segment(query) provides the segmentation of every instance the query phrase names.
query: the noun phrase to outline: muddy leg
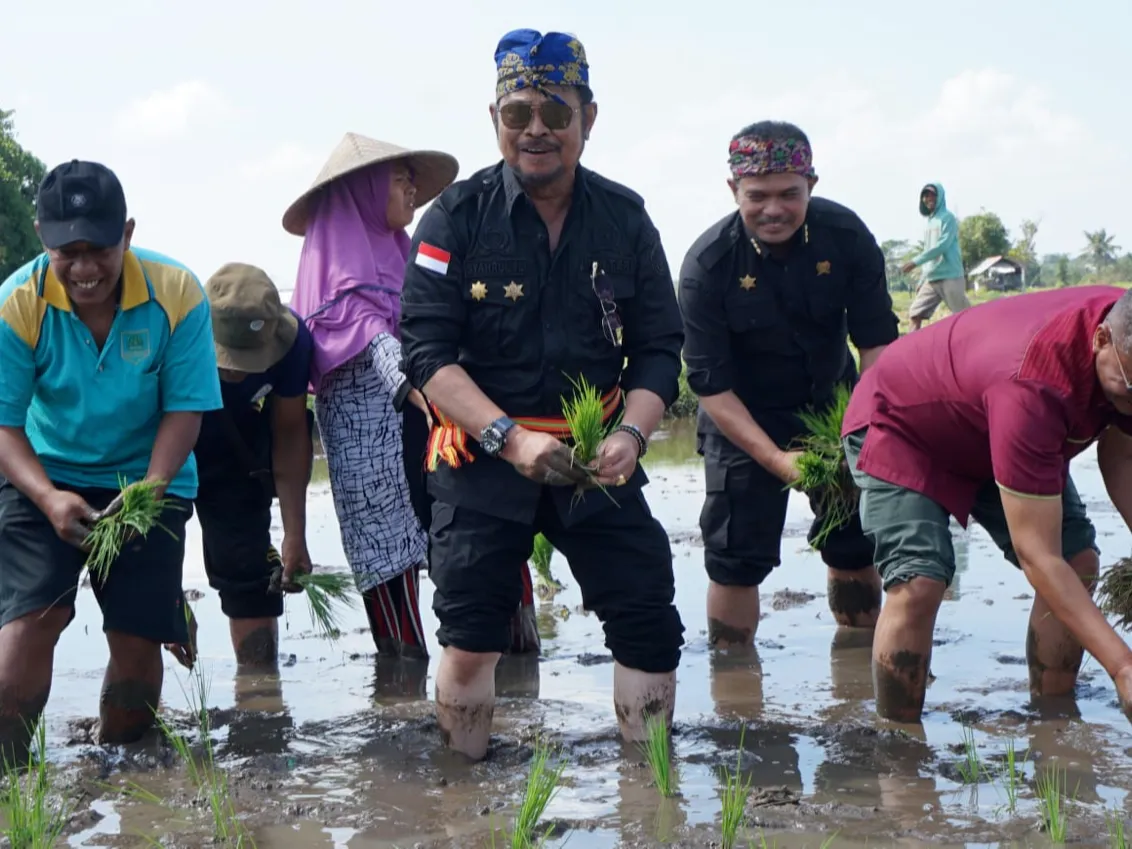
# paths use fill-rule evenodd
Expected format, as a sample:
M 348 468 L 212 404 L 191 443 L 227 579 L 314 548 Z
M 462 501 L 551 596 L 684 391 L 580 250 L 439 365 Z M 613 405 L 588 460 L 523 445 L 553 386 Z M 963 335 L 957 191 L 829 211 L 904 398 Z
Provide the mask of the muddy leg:
M 443 742 L 449 747 L 474 760 L 482 760 L 487 750 L 493 716 L 495 693 L 495 667 L 501 655 L 497 653 L 472 653 L 448 646 L 443 649 L 437 673 L 436 693 L 437 717 Z
M 51 687 L 54 648 L 72 613 L 71 608 L 34 611 L 0 628 L 0 757 L 14 764 L 26 763 L 31 733 L 46 705 Z
M 615 662 L 614 671 L 614 700 L 616 714 L 623 739 L 628 743 L 641 742 L 647 739 L 645 724 L 648 717 L 658 715 L 664 718 L 666 725 L 671 725 L 674 706 L 676 683 L 676 673 L 648 673 L 627 668 Z
M 273 618 L 237 619 L 229 619 L 230 633 L 239 672 L 275 672 L 278 668 L 278 620 Z
M 902 722 L 919 723 L 925 699 L 935 622 L 946 586 L 944 582 L 924 577 L 915 577 L 910 580 L 890 587 L 887 599 L 879 616 L 873 646 L 873 675 L 877 714 L 884 718 Z
M 1026 640 L 1026 655 L 1028 663 L 1031 693 L 1035 696 L 1064 696 L 1073 694 L 1083 657 L 1083 649 L 1064 625 L 1055 617 L 1044 599 L 1036 594 L 1029 621 Z M 1091 593 L 1099 570 L 1099 559 L 1095 551 L 1086 548 L 1068 562 Z
M 881 581 L 878 571 L 874 568 L 857 570 L 842 570 L 828 567 L 828 582 L 827 586 L 829 607 L 839 625 L 849 627 L 872 628 L 876 626 L 882 600 Z
M 718 584 L 710 580 L 707 597 L 708 639 L 711 646 L 721 648 L 752 645 L 760 617 L 759 588 Z
M 100 703 L 100 725 L 99 742 L 105 744 L 131 743 L 138 741 L 154 723 L 154 713 L 159 703 L 163 678 L 163 668 L 159 644 L 138 637 L 111 631 L 106 634 L 110 652 L 110 660 L 105 674 Z

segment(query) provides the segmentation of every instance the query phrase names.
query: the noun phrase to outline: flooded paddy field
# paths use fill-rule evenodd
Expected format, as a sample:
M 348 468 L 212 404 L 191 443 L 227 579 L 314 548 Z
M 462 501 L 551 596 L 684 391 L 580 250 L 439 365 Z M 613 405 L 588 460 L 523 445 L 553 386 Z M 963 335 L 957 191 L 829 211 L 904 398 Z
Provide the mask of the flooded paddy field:
M 1118 709 L 1114 688 L 1096 662 L 1087 658 L 1075 701 L 1033 704 L 1028 692 L 1023 642 L 1032 593 L 1020 572 L 1005 562 L 981 528 L 956 533 L 959 572 L 940 615 L 923 727 L 897 727 L 874 718 L 868 633 L 837 629 L 827 609 L 824 566 L 804 541 L 811 514 L 804 498 L 792 496 L 782 565 L 763 586 L 763 617 L 753 653 L 717 655 L 707 650 L 702 552 L 697 525 L 704 476 L 688 433 L 680 430 L 650 451 L 648 499 L 673 540 L 679 607 L 687 628 L 677 699 L 673 747 L 677 794 L 662 800 L 639 750 L 620 744 L 612 708 L 612 665 L 598 620 L 581 609 L 579 591 L 559 555 L 551 567 L 566 589 L 540 603 L 541 659 L 505 659 L 497 675 L 498 702 L 490 756 L 471 766 L 441 749 L 430 702 L 439 648 L 428 667 L 377 662 L 361 608 L 352 610 L 337 644 L 315 637 L 303 597 L 290 598 L 281 630 L 281 675 L 237 678 L 225 620 L 202 572 L 199 529 L 191 528 L 185 578 L 200 624 L 201 666 L 210 684 L 207 701 L 217 761 L 228 778 L 234 807 L 260 849 L 296 847 L 483 847 L 512 845 L 506 835 L 522 796 L 536 738 L 550 739 L 567 759 L 560 789 L 542 818 L 548 847 L 719 847 L 723 770 L 737 765 L 752 784 L 739 846 L 953 846 L 1112 846 L 1108 823 L 1132 817 L 1132 728 Z M 106 651 L 94 598 L 84 589 L 76 618 L 60 642 L 47 718 L 47 747 L 57 782 L 78 806 L 65 840 L 71 847 L 214 846 L 211 815 L 198 801 L 184 764 L 159 736 L 131 748 L 98 748 L 92 736 Z M 1129 553 L 1129 536 L 1107 500 L 1091 451 L 1073 463 L 1074 476 L 1099 530 L 1105 565 Z M 312 488 L 309 525 L 312 557 L 328 568 L 345 570 L 329 489 L 323 481 Z M 163 713 L 176 727 L 190 728 L 187 673 L 168 658 Z M 1054 778 L 1069 799 L 1055 803 L 1064 820 L 1065 835 L 1041 828 Z M 427 633 L 434 634 L 430 583 L 422 581 Z M 1011 750 L 1019 768 L 1012 782 L 1004 765 Z

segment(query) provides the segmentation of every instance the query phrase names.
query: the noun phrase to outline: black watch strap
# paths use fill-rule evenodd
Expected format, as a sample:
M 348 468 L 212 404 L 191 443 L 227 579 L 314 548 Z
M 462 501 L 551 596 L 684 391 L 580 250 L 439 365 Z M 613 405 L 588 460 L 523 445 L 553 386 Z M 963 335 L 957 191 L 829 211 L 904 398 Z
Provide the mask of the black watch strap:
M 641 458 L 645 456 L 648 450 L 648 441 L 641 430 L 635 426 L 636 425 L 621 423 L 614 428 L 614 432 L 624 432 L 630 434 L 637 442 L 639 450 L 638 457 Z

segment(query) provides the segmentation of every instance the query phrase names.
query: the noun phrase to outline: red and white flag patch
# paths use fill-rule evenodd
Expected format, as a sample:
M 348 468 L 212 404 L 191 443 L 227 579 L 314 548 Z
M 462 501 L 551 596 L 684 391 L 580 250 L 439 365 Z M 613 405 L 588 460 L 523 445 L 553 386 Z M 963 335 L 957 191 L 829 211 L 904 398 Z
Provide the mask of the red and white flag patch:
M 418 247 L 415 259 L 415 264 L 442 275 L 447 273 L 448 268 L 451 257 L 450 253 L 430 244 L 421 242 Z

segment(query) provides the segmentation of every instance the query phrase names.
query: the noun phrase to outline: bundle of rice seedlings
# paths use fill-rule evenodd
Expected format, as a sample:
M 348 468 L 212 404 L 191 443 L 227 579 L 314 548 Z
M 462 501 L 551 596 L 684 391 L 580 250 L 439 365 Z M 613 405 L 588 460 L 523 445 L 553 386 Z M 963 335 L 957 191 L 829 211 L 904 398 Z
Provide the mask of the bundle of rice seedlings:
M 810 410 L 800 413 L 799 417 L 807 432 L 798 442 L 802 452 L 796 463 L 800 476 L 792 486 L 810 496 L 812 507 L 821 520 L 818 532 L 811 541 L 812 548 L 821 550 L 830 534 L 848 523 L 857 509 L 859 492 L 848 470 L 841 441 L 841 427 L 851 394 L 849 387 L 839 384 L 835 389 L 831 405 L 823 412 Z
M 531 562 L 534 568 L 538 582 L 536 589 L 544 597 L 551 596 L 555 593 L 564 589 L 563 585 L 555 579 L 549 566 L 555 549 L 543 534 L 539 533 L 535 537 Z
M 1101 575 L 1096 587 L 1095 594 L 1096 603 L 1105 615 L 1113 618 L 1116 626 L 1125 630 L 1132 630 L 1132 558 L 1125 558 L 1112 565 Z
M 155 527 L 160 527 L 159 518 L 170 502 L 165 497 L 158 497 L 157 490 L 165 484 L 159 481 L 143 480 L 128 485 L 120 478 L 121 493 L 114 501 L 122 503 L 118 509 L 111 511 L 114 504 L 104 510 L 85 539 L 89 553 L 85 564 L 93 577 L 104 583 L 108 575 L 110 568 L 120 555 L 125 543 L 134 535 L 145 537 Z
M 565 759 L 557 755 L 549 743 L 540 739 L 535 743 L 533 755 L 528 774 L 528 781 L 511 836 L 511 849 L 532 849 L 544 845 L 552 830 L 551 826 L 540 836 L 537 831 L 541 819 L 551 801 L 557 796 L 566 764 Z
M 353 607 L 355 600 L 353 594 L 354 582 L 352 576 L 337 573 L 319 572 L 311 572 L 296 576 L 294 582 L 303 589 L 307 598 L 312 620 L 319 635 L 335 641 L 341 634 L 340 619 L 345 608 Z
M 563 416 L 570 430 L 573 456 L 576 464 L 591 470 L 597 457 L 598 446 L 620 422 L 621 414 L 609 422 L 604 421 L 605 410 L 600 392 L 582 376 L 575 380 L 567 376 L 575 390 L 572 399 L 563 398 Z M 579 485 L 574 496 L 580 498 L 585 488 Z M 595 485 L 608 495 L 606 487 L 599 484 Z

